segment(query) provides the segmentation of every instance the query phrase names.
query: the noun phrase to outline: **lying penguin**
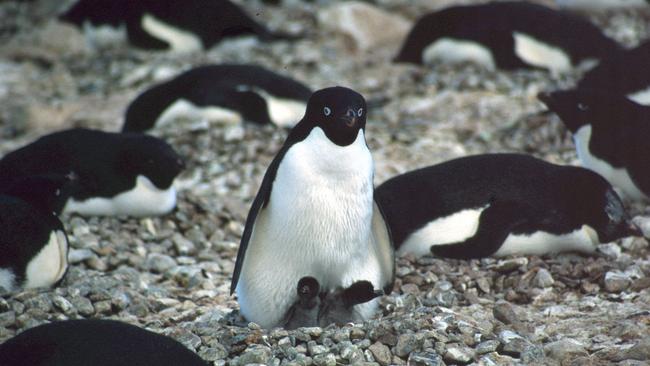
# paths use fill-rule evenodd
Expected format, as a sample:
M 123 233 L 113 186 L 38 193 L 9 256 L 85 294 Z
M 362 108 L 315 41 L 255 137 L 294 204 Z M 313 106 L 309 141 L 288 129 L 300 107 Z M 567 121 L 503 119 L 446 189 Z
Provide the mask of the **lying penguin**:
M 170 145 L 157 138 L 141 134 L 120 134 L 80 128 L 75 128 L 58 132 L 44 136 L 28 145 L 9 153 L 0 160 L 0 187 L 12 184 L 18 179 L 29 175 L 58 174 L 73 177 L 75 189 L 63 208 L 63 212 L 87 215 L 127 215 L 139 217 L 161 215 L 169 212 L 176 206 L 176 192 L 172 182 L 184 167 L 183 162 Z
M 54 214 L 65 202 L 69 181 L 62 176 L 55 177 L 33 176 L 17 180 L 13 186 L 3 189 L 0 193 L 0 287 L 8 292 L 23 288 L 49 287 L 58 283 L 67 271 L 68 240 L 62 223 Z
M 224 116 L 227 118 L 234 113 L 239 114 L 241 119 L 260 124 L 273 123 L 282 127 L 292 127 L 302 116 L 308 99 L 312 92 L 307 86 L 290 78 L 275 73 L 260 66 L 252 65 L 223 64 L 197 67 L 183 73 L 171 80 L 152 87 L 138 96 L 127 108 L 122 132 L 140 132 L 150 129 L 155 125 L 168 123 L 180 114 L 199 115 L 217 118 Z
M 237 291 L 241 312 L 246 319 L 267 328 L 281 325 L 286 312 L 298 299 L 295 289 L 296 283 L 305 276 L 315 277 L 323 291 L 344 287 L 361 280 L 369 281 L 373 287 L 391 291 L 394 274 L 394 259 L 390 235 L 378 206 L 373 199 L 373 160 L 365 140 L 366 104 L 364 97 L 349 88 L 333 87 L 316 91 L 309 99 L 304 117 L 291 131 L 286 141 L 268 168 L 248 215 L 236 262 L 230 292 Z M 366 319 L 374 313 L 377 307 L 376 300 L 355 307 L 361 318 Z
M 316 326 L 325 327 L 333 323 L 340 324 L 362 320 L 355 312 L 354 307 L 372 300 L 384 294 L 382 290 L 375 290 L 371 283 L 367 281 L 358 281 L 346 288 L 341 288 L 328 292 L 321 293 L 318 281 L 312 277 L 304 277 L 299 280 L 297 288 L 298 301 L 287 312 L 284 325 L 285 329 L 294 329 L 300 327 L 312 327 Z
M 409 172 L 390 179 L 376 188 L 376 200 L 384 211 L 399 254 L 423 255 L 431 252 L 437 256 L 453 258 L 480 258 L 490 256 L 504 256 L 514 254 L 539 255 L 552 252 L 570 251 L 593 252 L 597 245 L 633 235 L 640 236 L 640 231 L 630 221 L 618 196 L 607 181 L 594 172 L 578 167 L 555 165 L 529 156 L 516 154 L 486 154 L 464 157 Z
M 236 4 L 228 0 L 137 0 L 79 0 L 60 16 L 60 20 L 70 23 L 88 31 L 91 37 L 97 34 L 107 33 L 95 28 L 126 28 L 126 34 L 130 43 L 137 47 L 154 50 L 168 50 L 187 52 L 210 48 L 224 38 L 248 34 L 255 35 L 265 40 L 285 39 L 291 37 L 269 31 L 266 27 L 258 23 Z
M 650 67 L 650 41 L 646 41 L 636 47 L 622 52 L 615 53 L 604 59 L 595 67 L 587 72 L 577 85 L 577 89 L 587 89 L 600 90 L 609 94 L 624 95 L 637 103 L 645 105 L 650 105 Z
M 21 333 L 0 345 L 0 364 L 4 366 L 24 366 L 28 365 L 51 366 L 127 366 L 142 365 L 171 366 L 205 366 L 209 364 L 183 345 L 170 337 L 159 334 L 119 321 L 94 319 L 81 319 L 77 320 L 58 321 L 37 326 Z
M 621 190 L 626 197 L 633 200 L 647 200 L 650 196 L 650 173 L 648 169 L 650 162 L 650 147 L 647 142 L 650 137 L 650 107 L 638 104 L 621 95 L 616 95 L 600 91 L 574 90 L 540 94 L 539 99 L 547 105 L 549 109 L 557 114 L 573 135 L 577 153 L 582 165 L 600 174 L 613 185 Z
M 418 20 L 409 34 L 395 60 L 396 62 L 429 63 L 435 60 L 450 62 L 472 61 L 491 69 L 499 68 L 507 70 L 523 68 L 542 68 L 557 73 L 568 71 L 577 64 L 588 59 L 600 59 L 621 49 L 617 42 L 605 36 L 601 30 L 585 19 L 575 14 L 557 11 L 537 4 L 509 1 L 511 2 L 496 2 L 474 5 L 453 6 L 424 16 Z

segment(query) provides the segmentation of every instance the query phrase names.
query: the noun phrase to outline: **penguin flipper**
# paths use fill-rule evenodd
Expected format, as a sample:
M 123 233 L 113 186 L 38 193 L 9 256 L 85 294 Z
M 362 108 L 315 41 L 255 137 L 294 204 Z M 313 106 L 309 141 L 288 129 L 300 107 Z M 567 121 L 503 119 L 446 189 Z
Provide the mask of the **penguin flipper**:
M 478 228 L 475 234 L 471 237 L 461 242 L 431 246 L 431 251 L 434 255 L 442 257 L 458 259 L 470 259 L 487 257 L 497 252 L 514 228 L 525 223 L 529 220 L 525 213 L 533 208 L 528 205 L 523 203 L 511 201 L 497 201 L 492 203 L 480 214 Z
M 374 244 L 373 248 L 375 256 L 379 262 L 381 271 L 382 278 L 384 283 L 384 291 L 386 294 L 391 293 L 395 278 L 395 262 L 394 247 L 390 229 L 386 222 L 385 215 L 375 199 L 373 203 L 372 228 L 371 228 L 374 239 Z

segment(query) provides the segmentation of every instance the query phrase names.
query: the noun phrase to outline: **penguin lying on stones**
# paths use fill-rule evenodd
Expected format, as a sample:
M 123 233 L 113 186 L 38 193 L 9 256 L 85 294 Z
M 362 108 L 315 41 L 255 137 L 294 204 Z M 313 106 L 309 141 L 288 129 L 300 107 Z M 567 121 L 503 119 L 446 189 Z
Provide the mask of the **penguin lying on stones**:
M 598 244 L 633 235 L 640 236 L 640 231 L 631 222 L 618 196 L 607 181 L 594 172 L 578 167 L 555 165 L 529 156 L 516 154 L 486 154 L 464 157 L 405 173 L 390 179 L 376 188 L 376 199 L 384 211 L 399 254 L 423 255 L 431 252 L 437 256 L 453 258 L 480 258 L 490 256 L 504 256 L 514 254 L 539 255 L 552 252 L 570 251 L 593 252 Z
M 575 14 L 557 11 L 537 4 L 509 1 L 472 5 L 454 6 L 426 15 L 419 19 L 407 37 L 395 61 L 419 64 L 428 63 L 437 59 L 450 62 L 472 61 L 491 69 L 498 68 L 509 70 L 523 68 L 540 68 L 558 72 L 565 72 L 586 59 L 600 59 L 622 49 L 617 42 L 605 36 L 601 30 L 585 19 Z
M 158 121 L 163 124 L 172 120 L 180 114 L 201 114 L 209 117 L 218 118 L 223 115 L 225 110 L 226 115 L 235 113 L 245 120 L 261 124 L 273 123 L 283 127 L 291 127 L 298 122 L 305 110 L 306 103 L 312 92 L 307 86 L 290 78 L 275 73 L 260 66 L 252 65 L 223 64 L 198 67 L 185 72 L 171 80 L 152 87 L 138 96 L 127 108 L 122 132 L 141 132 L 152 128 Z
M 65 203 L 68 180 L 63 177 L 30 176 L 16 181 L 14 185 L 0 191 L 0 287 L 5 291 L 9 292 L 22 288 L 50 287 L 59 282 L 67 271 L 68 240 L 62 223 L 54 214 Z
M 650 136 L 650 107 L 638 104 L 621 95 L 615 95 L 601 91 L 573 90 L 539 94 L 539 99 L 547 105 L 549 109 L 557 114 L 568 129 L 572 132 L 578 156 L 583 166 L 600 174 L 613 185 L 622 190 L 624 196 L 632 200 L 647 200 L 650 196 L 650 146 L 647 141 Z
M 170 337 L 159 334 L 119 321 L 94 319 L 80 319 L 54 322 L 40 325 L 23 332 L 0 345 L 0 364 L 4 366 L 23 366 L 28 365 L 51 366 L 124 366 L 145 365 L 168 366 L 208 366 L 207 362 Z
M 176 203 L 176 192 L 172 182 L 184 167 L 183 162 L 170 145 L 157 138 L 141 134 L 120 134 L 80 128 L 75 128 L 58 132 L 44 136 L 33 142 L 4 156 L 0 161 L 0 186 L 6 186 L 25 176 L 55 174 L 75 177 L 73 193 L 67 201 L 63 210 L 69 213 L 75 212 L 84 215 L 127 215 L 140 217 L 165 214 L 172 210 Z
M 647 41 L 634 48 L 613 54 L 603 60 L 595 67 L 587 72 L 577 85 L 577 89 L 587 89 L 600 90 L 610 94 L 624 95 L 637 103 L 645 105 L 650 105 L 650 66 L 650 41 Z
M 278 33 L 274 33 L 254 20 L 236 4 L 228 0 L 89 0 L 79 0 L 60 16 L 60 20 L 73 24 L 83 29 L 88 29 L 91 34 L 98 32 L 93 27 L 107 26 L 114 28 L 126 28 L 126 34 L 130 43 L 141 48 L 155 50 L 168 50 L 187 52 L 210 48 L 224 38 L 250 34 L 258 36 L 266 41 L 291 37 Z
M 382 290 L 375 290 L 372 284 L 367 281 L 358 281 L 346 288 L 339 288 L 333 291 L 320 293 L 320 287 L 318 281 L 312 277 L 302 277 L 298 283 L 297 291 L 298 300 L 288 311 L 284 325 L 285 329 L 293 329 L 299 327 L 311 327 L 316 326 L 325 327 L 333 323 L 340 324 L 362 320 L 354 310 L 355 306 L 372 300 L 384 294 Z
M 376 288 L 391 290 L 394 276 L 394 258 L 390 235 L 382 214 L 373 198 L 373 160 L 365 140 L 366 106 L 364 98 L 353 90 L 341 86 L 318 90 L 309 99 L 304 117 L 291 131 L 287 139 L 267 170 L 249 213 L 240 245 L 231 286 L 231 292 L 237 291 L 241 312 L 246 319 L 267 328 L 281 325 L 286 312 L 298 299 L 295 286 L 302 277 L 313 276 L 320 284 L 321 292 L 348 286 L 357 281 L 367 280 Z M 371 301 L 354 307 L 364 320 L 371 316 L 377 308 L 377 301 Z

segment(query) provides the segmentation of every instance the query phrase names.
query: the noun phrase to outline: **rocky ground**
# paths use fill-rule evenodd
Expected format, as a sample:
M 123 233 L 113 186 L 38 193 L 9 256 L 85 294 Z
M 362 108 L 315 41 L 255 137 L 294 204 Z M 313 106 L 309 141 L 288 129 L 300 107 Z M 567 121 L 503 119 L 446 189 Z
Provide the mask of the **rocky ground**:
M 268 364 L 273 365 L 401 364 L 420 365 L 480 364 L 645 365 L 650 355 L 650 253 L 645 239 L 629 239 L 601 246 L 597 255 L 589 257 L 572 254 L 463 261 L 432 258 L 398 258 L 396 287 L 381 302 L 382 313 L 365 323 L 294 330 L 264 330 L 239 318 L 237 300 L 229 295 L 230 279 L 245 216 L 266 168 L 288 132 L 279 128 L 188 119 L 154 132 L 170 141 L 189 164 L 181 178 L 178 208 L 168 216 L 147 219 L 63 217 L 71 239 L 70 270 L 62 284 L 54 289 L 24 291 L 0 296 L 0 342 L 41 322 L 90 317 L 120 319 L 173 337 L 216 365 Z M 262 43 L 250 37 L 227 41 L 205 52 L 193 54 L 150 53 L 118 44 L 99 47 L 90 46 L 76 30 L 51 20 L 62 5 L 60 1 L 2 1 L 0 12 L 0 154 L 16 148 L 46 132 L 72 126 L 88 126 L 116 131 L 127 104 L 139 91 L 193 65 L 223 62 L 254 62 L 302 80 L 315 89 L 336 84 L 347 85 L 363 93 L 371 104 L 367 136 L 376 164 L 376 184 L 397 173 L 468 154 L 503 151 L 527 152 L 556 163 L 577 164 L 571 140 L 557 118 L 543 113 L 536 92 L 571 85 L 583 70 L 556 77 L 544 72 L 491 72 L 472 66 L 416 67 L 389 63 L 400 41 L 387 39 L 375 47 L 372 40 L 349 37 L 324 9 L 336 2 L 304 3 L 292 0 L 277 8 L 253 0 L 243 4 L 272 28 L 304 35 L 298 42 Z M 589 15 L 611 36 L 630 46 L 650 35 L 649 9 Z M 406 21 L 447 1 L 380 0 L 373 3 Z M 650 211 L 642 204 L 629 209 L 650 236 Z M 396 35 L 404 25 L 394 22 Z

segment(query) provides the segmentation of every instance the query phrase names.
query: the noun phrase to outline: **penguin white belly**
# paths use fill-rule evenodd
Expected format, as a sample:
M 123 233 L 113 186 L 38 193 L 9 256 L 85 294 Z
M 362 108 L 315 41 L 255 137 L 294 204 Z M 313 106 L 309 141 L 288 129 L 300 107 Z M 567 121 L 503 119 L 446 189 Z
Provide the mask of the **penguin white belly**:
M 192 33 L 173 26 L 167 23 L 166 23 L 150 14 L 144 14 L 141 21 L 141 25 L 143 29 L 153 36 L 168 43 L 170 46 L 170 50 L 174 52 L 193 52 L 202 50 L 202 42 L 197 36 Z
M 0 268 L 0 288 L 7 292 L 10 292 L 14 290 L 15 282 L 15 275 L 12 271 L 8 269 Z
M 422 54 L 422 61 L 426 64 L 431 64 L 436 61 L 440 61 L 448 63 L 453 63 L 472 62 L 491 70 L 496 68 L 494 59 L 490 50 L 486 47 L 479 43 L 465 40 L 461 40 L 445 37 L 437 40 L 425 48 Z
M 157 121 L 155 126 L 165 126 L 180 118 L 188 118 L 194 120 L 199 120 L 216 121 L 230 123 L 240 123 L 242 120 L 240 113 L 234 110 L 216 106 L 199 107 L 187 100 L 183 99 L 178 99 L 163 111 Z
M 639 104 L 650 106 L 650 85 L 646 88 L 638 91 L 627 95 L 627 98 Z
M 570 58 L 561 48 L 540 41 L 529 35 L 514 31 L 513 36 L 515 43 L 515 54 L 523 61 L 533 66 L 545 68 L 555 73 L 562 73 L 570 71 L 572 66 Z
M 516 234 L 509 235 L 500 248 L 494 254 L 496 257 L 516 254 L 533 255 L 538 255 L 568 251 L 593 252 L 599 243 L 595 230 L 587 225 L 583 225 L 583 227 L 570 233 L 559 235 L 541 231 L 536 232 L 530 235 Z
M 75 212 L 83 215 L 112 216 L 127 215 L 137 217 L 141 217 L 162 215 L 171 211 L 176 206 L 176 191 L 173 185 L 165 190 L 158 189 L 146 176 L 139 175 L 136 180 L 136 184 L 134 188 L 110 198 L 105 198 L 95 197 L 80 201 L 70 198 L 66 204 L 64 212 L 71 213 Z
M 29 263 L 26 268 L 24 288 L 48 287 L 52 285 L 62 278 L 67 268 L 67 262 L 68 244 L 65 235 L 62 231 L 55 231 L 51 233 L 48 243 L 40 251 Z
M 410 235 L 399 248 L 397 254 L 402 255 L 409 253 L 419 256 L 430 254 L 430 247 L 433 245 L 440 245 L 464 241 L 475 234 L 479 225 L 479 218 L 483 210 L 490 205 L 480 208 L 463 210 L 448 216 L 439 218 L 430 222 Z
M 589 150 L 589 144 L 591 136 L 592 126 L 587 124 L 577 130 L 573 137 L 576 147 L 577 155 L 583 166 L 598 173 L 606 179 L 614 186 L 622 190 L 624 195 L 633 200 L 641 200 L 646 199 L 646 195 L 638 189 L 625 168 L 614 168 L 608 163 L 591 154 Z
M 257 91 L 266 101 L 269 114 L 272 122 L 276 125 L 282 127 L 293 127 L 302 117 L 306 109 L 306 103 L 294 100 L 284 98 L 276 97 L 264 91 L 259 90 Z
M 333 144 L 319 127 L 315 127 L 304 141 L 294 144 L 287 152 L 279 165 L 268 205 L 258 214 L 249 243 L 237 289 L 242 315 L 266 328 L 277 326 L 288 309 L 297 300 L 296 285 L 301 277 L 312 276 L 319 281 L 322 290 L 348 285 L 357 280 L 368 280 L 378 288 L 382 288 L 377 262 L 370 257 L 371 225 L 373 206 L 373 162 L 361 129 L 353 144 L 343 147 Z M 366 305 L 368 309 L 376 307 L 374 303 Z

